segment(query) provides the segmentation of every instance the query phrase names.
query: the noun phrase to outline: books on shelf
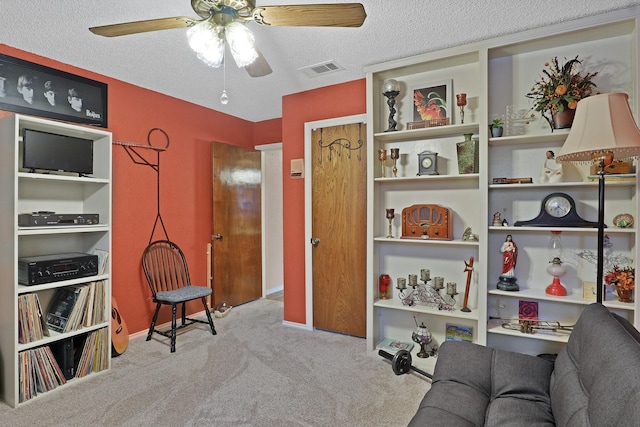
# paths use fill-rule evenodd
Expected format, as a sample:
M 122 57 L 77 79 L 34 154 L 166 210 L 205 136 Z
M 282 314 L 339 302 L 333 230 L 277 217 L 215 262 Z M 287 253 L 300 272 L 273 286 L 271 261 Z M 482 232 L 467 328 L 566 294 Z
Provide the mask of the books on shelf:
M 18 298 L 18 343 L 28 343 L 36 341 L 50 335 L 48 327 L 42 311 L 37 293 L 22 294 Z
M 89 332 L 83 346 L 81 355 L 76 368 L 76 377 L 83 377 L 93 372 L 98 372 L 108 368 L 109 356 L 111 349 L 110 338 L 107 327 L 99 330 Z
M 55 359 L 49 347 L 45 346 L 23 351 L 18 354 L 19 366 L 19 401 L 22 402 L 30 399 L 36 396 L 37 394 L 47 392 L 67 382 Z
M 23 351 L 18 354 L 19 370 L 19 401 L 23 402 L 66 383 L 69 380 L 75 377 L 83 377 L 89 374 L 107 369 L 109 364 L 110 344 L 110 337 L 107 327 L 59 341 L 48 346 L 44 346 Z
M 382 350 L 388 353 L 393 355 L 401 350 L 411 351 L 414 346 L 414 342 L 405 342 L 389 338 L 385 338 L 376 346 L 376 350 Z
M 106 299 L 105 295 L 106 289 L 106 281 L 98 281 L 72 286 L 63 287 L 56 290 L 48 309 L 46 320 L 48 327 L 52 330 L 63 333 L 77 330 L 83 327 L 91 326 L 106 321 L 106 315 L 105 310 Z
M 93 254 L 98 256 L 98 275 L 102 275 L 106 273 L 106 268 L 108 263 L 109 253 L 108 251 L 101 249 L 95 249 Z

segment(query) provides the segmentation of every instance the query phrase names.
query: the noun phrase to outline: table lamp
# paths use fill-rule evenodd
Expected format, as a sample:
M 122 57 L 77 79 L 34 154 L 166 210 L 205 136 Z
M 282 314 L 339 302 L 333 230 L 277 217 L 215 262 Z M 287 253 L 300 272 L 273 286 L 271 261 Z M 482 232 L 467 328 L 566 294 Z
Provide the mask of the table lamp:
M 614 157 L 621 159 L 637 158 L 640 154 L 640 133 L 628 103 L 628 95 L 623 93 L 608 93 L 587 97 L 578 102 L 575 117 L 570 132 L 555 160 L 562 161 L 594 164 L 598 169 L 598 216 L 596 298 L 597 302 L 602 303 L 603 299 L 604 253 L 604 222 L 605 176 L 608 168 L 613 162 Z

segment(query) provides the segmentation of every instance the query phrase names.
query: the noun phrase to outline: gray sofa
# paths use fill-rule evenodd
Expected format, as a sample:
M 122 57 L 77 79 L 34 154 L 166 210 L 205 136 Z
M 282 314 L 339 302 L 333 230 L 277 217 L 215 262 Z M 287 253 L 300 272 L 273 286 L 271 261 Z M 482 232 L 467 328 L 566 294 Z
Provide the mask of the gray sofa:
M 640 333 L 626 320 L 609 312 L 602 304 L 594 303 L 585 308 L 576 325 L 567 344 L 558 355 L 554 363 L 540 357 L 493 349 L 465 342 L 444 342 L 440 348 L 431 388 L 426 394 L 409 426 L 573 426 L 577 427 L 596 426 L 640 426 Z

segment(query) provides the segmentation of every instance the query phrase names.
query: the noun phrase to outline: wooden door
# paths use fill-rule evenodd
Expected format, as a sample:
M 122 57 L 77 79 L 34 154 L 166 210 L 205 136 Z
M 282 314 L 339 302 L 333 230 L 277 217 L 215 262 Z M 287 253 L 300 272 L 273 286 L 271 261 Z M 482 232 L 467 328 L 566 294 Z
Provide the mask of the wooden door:
M 313 326 L 317 328 L 362 337 L 366 335 L 366 124 L 349 124 L 312 130 L 312 235 L 316 242 L 313 249 Z
M 250 151 L 240 147 L 222 143 L 214 142 L 212 146 L 213 194 L 212 249 L 213 304 L 214 308 L 223 301 L 230 305 L 235 306 L 260 298 L 262 293 L 261 210 L 261 167 L 260 152 Z

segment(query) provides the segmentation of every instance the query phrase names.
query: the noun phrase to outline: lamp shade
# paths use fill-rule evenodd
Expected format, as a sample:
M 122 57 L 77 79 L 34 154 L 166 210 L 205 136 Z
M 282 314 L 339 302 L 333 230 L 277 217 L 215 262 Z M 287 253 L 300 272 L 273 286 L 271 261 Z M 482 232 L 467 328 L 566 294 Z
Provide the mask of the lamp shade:
M 611 152 L 614 157 L 619 159 L 636 157 L 640 155 L 640 133 L 628 103 L 628 95 L 624 93 L 608 93 L 587 97 L 578 102 L 575 117 L 569 134 L 556 159 L 560 161 L 581 162 L 591 162 L 594 153 Z

